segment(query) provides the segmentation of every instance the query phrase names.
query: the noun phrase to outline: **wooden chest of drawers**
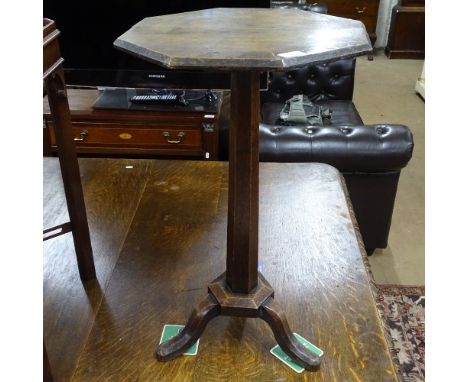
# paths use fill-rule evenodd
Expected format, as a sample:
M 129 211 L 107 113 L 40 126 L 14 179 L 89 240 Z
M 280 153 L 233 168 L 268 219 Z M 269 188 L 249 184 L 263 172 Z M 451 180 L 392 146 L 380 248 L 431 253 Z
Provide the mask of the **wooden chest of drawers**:
M 423 0 L 409 0 L 402 1 L 402 5 L 395 5 L 392 10 L 392 14 L 387 45 L 385 48 L 385 53 L 388 58 L 398 58 L 423 59 L 425 55 L 425 8 Z
M 218 159 L 218 118 L 222 100 L 220 95 L 215 106 L 216 112 L 196 111 L 184 111 L 170 106 L 165 110 L 152 111 L 146 110 L 93 109 L 93 105 L 99 94 L 97 89 L 69 89 L 68 94 L 74 139 L 78 153 L 103 154 L 141 155 L 203 158 L 213 160 Z M 45 154 L 57 151 L 56 142 L 54 131 L 54 125 L 46 98 L 44 104 L 44 118 L 45 124 L 44 140 Z
M 380 0 L 330 0 L 324 1 L 306 0 L 307 4 L 325 5 L 328 10 L 328 14 L 335 16 L 354 19 L 362 21 L 365 25 L 368 33 L 375 36 Z M 297 0 L 271 0 L 272 7 L 293 7 L 299 4 Z M 416 1 L 424 1 L 422 0 L 413 0 Z
M 362 21 L 365 26 L 372 44 L 373 46 L 377 39 L 376 30 L 380 0 L 328 0 L 326 1 L 306 0 L 306 4 L 319 5 L 325 6 L 329 15 L 353 19 Z M 270 2 L 272 7 L 301 7 L 300 3 L 296 0 L 274 0 Z M 423 1 L 421 0 L 413 0 L 416 1 Z
M 371 40 L 372 44 L 374 44 L 376 39 L 376 29 L 379 5 L 380 1 L 378 0 L 328 0 L 324 3 L 328 6 L 328 14 L 336 16 L 354 19 L 362 21 L 364 24 Z M 313 3 L 314 1 L 309 0 L 308 3 Z

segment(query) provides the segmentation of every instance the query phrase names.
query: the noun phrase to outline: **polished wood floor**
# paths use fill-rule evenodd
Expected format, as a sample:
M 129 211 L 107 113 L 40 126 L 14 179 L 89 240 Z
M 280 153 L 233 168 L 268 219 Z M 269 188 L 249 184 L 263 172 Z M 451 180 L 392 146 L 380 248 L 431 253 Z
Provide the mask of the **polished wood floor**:
M 259 246 L 260 270 L 275 290 L 275 299 L 283 308 L 292 330 L 313 341 L 325 351 L 321 372 L 296 374 L 268 352 L 276 344 L 267 324 L 257 319 L 218 317 L 210 323 L 201 339 L 198 355 L 160 364 L 152 356 L 164 323 L 183 324 L 194 306 L 206 293 L 206 285 L 225 270 L 227 208 L 227 164 L 214 162 L 165 161 L 81 158 L 80 165 L 98 279 L 84 284 L 79 280 L 70 233 L 44 243 L 44 336 L 54 377 L 58 381 L 276 381 L 296 380 L 319 381 L 396 381 L 362 258 L 363 251 L 337 172 L 329 166 L 312 164 L 260 164 L 260 215 Z M 44 158 L 44 228 L 67 220 L 58 164 L 55 158 Z

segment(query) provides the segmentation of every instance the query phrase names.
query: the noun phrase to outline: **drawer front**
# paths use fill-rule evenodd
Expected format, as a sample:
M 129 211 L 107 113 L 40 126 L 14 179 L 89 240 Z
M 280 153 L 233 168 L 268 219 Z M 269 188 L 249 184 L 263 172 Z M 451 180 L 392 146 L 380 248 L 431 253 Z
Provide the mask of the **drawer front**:
M 378 0 L 327 0 L 328 14 L 337 16 L 348 15 L 368 15 L 377 17 L 378 14 L 379 2 Z
M 375 32 L 378 14 L 379 2 L 378 0 L 330 0 L 326 2 L 328 9 L 328 14 L 336 16 L 354 19 L 362 21 L 365 25 L 368 32 Z
M 97 146 L 108 147 L 127 147 L 171 149 L 201 150 L 202 146 L 202 141 L 201 128 L 189 126 L 168 126 L 146 127 L 127 125 L 117 125 L 78 123 L 72 123 L 72 129 L 77 147 Z M 56 147 L 56 142 L 54 134 L 53 125 L 50 124 L 51 145 Z

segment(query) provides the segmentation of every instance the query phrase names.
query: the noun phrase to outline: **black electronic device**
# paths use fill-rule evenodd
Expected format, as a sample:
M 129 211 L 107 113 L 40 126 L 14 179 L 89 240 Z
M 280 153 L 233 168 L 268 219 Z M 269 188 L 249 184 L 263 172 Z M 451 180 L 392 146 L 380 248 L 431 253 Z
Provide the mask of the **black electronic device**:
M 65 78 L 67 85 L 137 88 L 209 89 L 230 89 L 230 72 L 210 71 L 169 70 L 115 49 L 113 43 L 118 37 L 144 18 L 149 17 L 219 7 L 243 7 L 268 8 L 271 0 L 173 0 L 169 1 L 129 0 L 110 1 L 106 0 L 43 0 L 43 17 L 54 20 L 61 33 L 59 42 L 64 60 Z
M 157 111 L 162 111 L 173 110 L 187 112 L 196 112 L 217 113 L 219 105 L 218 99 L 222 96 L 222 91 L 216 91 L 210 92 L 214 101 L 210 102 L 207 98 L 207 91 L 202 90 L 164 89 L 106 88 L 99 92 L 99 96 L 93 105 L 94 109 L 138 110 Z
M 130 102 L 138 104 L 158 104 L 162 105 L 166 104 L 170 105 L 171 104 L 179 104 L 186 105 L 187 103 L 182 95 L 170 94 L 150 94 L 148 95 L 136 95 L 130 98 Z

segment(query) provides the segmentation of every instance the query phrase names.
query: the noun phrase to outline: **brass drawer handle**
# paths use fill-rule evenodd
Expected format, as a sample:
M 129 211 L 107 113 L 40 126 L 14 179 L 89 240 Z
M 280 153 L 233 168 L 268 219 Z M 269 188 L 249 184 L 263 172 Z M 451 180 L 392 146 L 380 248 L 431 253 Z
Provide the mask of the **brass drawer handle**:
M 83 142 L 89 134 L 88 130 L 82 130 L 80 133 L 79 138 L 73 138 L 74 142 Z
M 177 134 L 178 140 L 171 140 L 170 137 L 170 133 L 168 132 L 163 132 L 163 136 L 165 137 L 167 143 L 173 144 L 177 144 L 181 143 L 184 139 L 185 138 L 185 134 L 184 132 L 180 132 Z
M 365 12 L 366 8 L 365 6 L 361 8 L 357 7 L 355 7 L 356 10 L 358 14 L 361 14 Z

